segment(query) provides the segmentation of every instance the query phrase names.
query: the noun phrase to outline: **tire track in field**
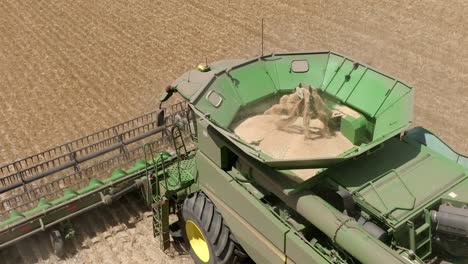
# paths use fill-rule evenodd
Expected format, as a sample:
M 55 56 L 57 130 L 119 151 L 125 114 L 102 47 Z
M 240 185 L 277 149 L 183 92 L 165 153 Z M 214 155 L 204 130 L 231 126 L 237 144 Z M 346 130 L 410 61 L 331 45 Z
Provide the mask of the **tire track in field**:
M 87 10 L 85 9 L 84 11 L 80 11 L 80 12 L 84 12 L 85 14 L 89 14 L 91 18 L 92 17 L 96 15 L 94 14 L 93 13 L 93 9 Z M 139 94 L 142 94 L 141 98 L 146 98 L 148 97 L 144 95 L 150 93 L 154 93 L 154 89 L 153 91 L 147 91 L 149 92 L 142 91 L 144 92 Z M 111 19 L 103 19 L 102 21 L 106 22 L 106 25 L 110 25 L 112 26 L 114 24 L 107 22 L 113 20 Z M 142 100 L 135 100 L 136 102 L 132 105 L 137 105 Z M 161 54 L 164 52 L 160 52 L 156 51 L 158 52 L 151 52 L 154 54 Z M 137 97 L 137 96 L 134 95 L 130 97 L 133 99 Z M 119 32 L 120 32 L 114 25 L 115 30 Z M 154 105 L 154 102 L 152 102 L 152 105 Z M 95 7 L 94 9 L 96 9 Z M 140 28 L 139 26 L 138 28 Z
M 428 13 L 424 7 L 431 4 L 426 2 L 425 4 L 415 2 L 406 8 L 399 8 L 398 5 L 390 6 L 386 3 L 374 6 L 374 10 L 386 15 L 385 20 L 391 19 L 392 25 L 401 31 L 405 30 L 402 27 L 409 25 L 414 34 L 410 36 L 396 32 L 388 32 L 388 38 L 385 34 L 383 37 L 390 42 L 398 37 L 405 39 L 409 38 L 418 39 L 416 45 L 410 45 L 402 46 L 400 41 L 395 42 L 403 49 L 408 46 L 415 53 L 428 57 L 434 57 L 435 60 L 442 61 L 451 55 L 456 53 L 445 52 L 447 50 L 455 50 L 456 47 L 450 39 L 459 39 L 463 36 L 460 32 L 454 31 L 448 32 L 446 28 L 458 26 L 457 20 L 463 19 L 462 12 L 458 13 L 452 11 L 463 9 L 463 7 L 449 8 L 445 8 L 445 15 L 442 9 L 437 16 L 434 16 L 435 13 Z M 447 66 L 460 69 L 463 68 L 463 64 L 456 60 L 456 57 L 452 57 L 453 61 L 452 65 Z M 440 45 L 444 52 L 436 53 L 432 52 L 435 45 Z M 374 33 L 379 30 L 376 23 L 371 23 L 371 25 L 375 25 L 370 33 Z M 393 13 L 385 12 L 390 9 L 398 9 L 399 12 Z M 411 16 L 415 10 L 420 10 L 419 16 Z M 443 36 L 449 34 L 450 38 L 434 38 L 434 36 Z M 439 23 L 433 23 L 429 25 L 427 21 L 436 21 Z M 460 50 L 465 55 L 467 55 L 466 51 Z M 431 5 L 436 6 L 436 2 Z
M 104 86 L 104 82 L 103 85 L 99 85 L 98 88 L 101 89 L 105 89 L 106 87 Z M 101 73 L 102 72 L 107 72 L 102 68 L 100 68 Z M 88 56 L 86 59 L 90 60 L 90 59 Z M 84 54 L 77 53 L 79 54 L 79 56 Z M 107 109 L 110 109 L 110 106 L 108 106 Z M 79 50 L 77 49 L 75 48 L 75 50 Z M 100 79 L 102 78 L 96 77 Z M 98 63 L 94 64 L 97 65 L 97 64 Z M 110 63 L 113 64 L 115 63 Z M 109 73 L 108 75 L 110 76 Z M 94 63 L 93 61 L 92 63 Z M 88 66 L 87 64 L 86 66 Z M 89 72 L 89 69 L 88 70 Z
M 24 73 L 29 72 L 33 74 L 26 74 L 24 79 L 27 79 L 28 84 L 26 87 L 26 89 L 34 93 L 34 97 L 37 98 L 34 103 L 38 105 L 31 107 L 37 109 L 47 115 L 51 113 L 41 111 L 43 110 L 42 106 L 37 102 L 43 102 L 46 98 L 46 94 L 40 92 L 38 89 L 45 88 L 53 87 L 53 84 L 58 82 L 47 83 L 43 83 L 49 79 L 42 77 L 39 72 L 43 74 L 47 71 L 43 66 L 43 64 L 38 64 L 38 59 L 40 56 L 37 49 L 34 48 L 30 49 L 26 49 L 24 43 L 15 39 L 14 41 L 10 41 L 11 43 L 22 55 L 24 53 L 32 55 L 29 58 L 29 63 L 23 56 L 17 56 L 19 62 L 27 68 L 27 72 L 26 70 L 21 71 Z M 35 142 L 29 142 L 30 138 L 25 138 L 23 141 L 24 145 L 28 146 L 29 145 L 35 152 L 39 152 L 40 148 Z M 2 32 L 7 33 L 10 31 L 2 23 Z M 57 78 L 58 73 L 54 70 L 53 75 Z M 31 112 L 23 110 L 19 112 L 26 113 Z M 28 131 L 28 128 L 25 128 L 24 131 Z
M 390 50 L 389 54 L 398 54 L 398 56 L 391 56 L 389 59 L 398 59 L 390 62 L 386 59 L 381 61 L 387 65 L 392 65 L 399 66 L 398 62 L 399 60 L 401 65 L 401 56 L 409 57 L 407 54 L 419 54 L 419 56 L 423 55 L 428 59 L 435 62 L 440 63 L 441 59 L 434 56 L 429 56 L 429 54 L 424 54 L 424 52 L 414 51 L 414 48 L 418 48 L 420 46 L 424 47 L 424 50 L 430 50 L 427 46 L 427 41 L 422 41 L 419 45 L 415 45 L 409 49 L 404 49 L 409 45 L 403 45 L 402 41 L 394 39 L 396 36 L 389 34 L 390 36 L 383 35 L 375 41 L 377 46 L 384 46 Z M 364 42 L 372 43 L 373 36 L 378 35 L 382 35 L 378 27 L 371 25 L 377 25 L 377 23 L 371 23 L 374 21 L 369 21 L 368 26 L 363 28 L 361 24 L 352 22 L 337 16 L 331 16 L 329 19 L 332 23 L 338 27 L 343 28 L 339 31 L 345 31 L 345 29 L 351 32 L 361 35 L 352 37 L 355 38 L 362 39 L 361 42 L 366 43 Z M 417 19 L 409 18 L 406 16 L 402 16 L 402 18 L 397 18 L 394 14 L 387 17 L 382 17 L 382 19 L 391 20 L 386 22 L 386 24 L 392 24 L 392 21 L 398 20 L 400 19 L 402 24 L 411 24 L 413 28 L 419 20 Z M 374 13 L 368 10 L 356 9 L 357 15 L 362 17 L 366 17 L 365 11 L 368 13 Z M 390 67 L 393 72 L 405 72 L 399 67 Z M 384 11 L 376 10 L 379 13 L 384 13 Z M 347 38 L 353 36 L 348 34 Z M 421 29 L 421 24 L 417 26 Z M 342 27 L 345 23 L 346 28 Z M 401 54 L 404 50 L 405 55 Z M 404 35 L 402 35 L 403 39 Z
M 70 72 L 76 79 L 76 80 L 80 82 L 82 86 L 87 87 L 94 87 L 90 84 L 92 83 L 87 76 L 86 71 L 84 71 L 75 63 L 69 59 L 69 56 L 60 49 L 59 49 L 54 52 L 54 50 L 51 51 L 50 48 L 54 46 L 54 43 L 51 42 L 47 35 L 41 35 L 37 34 L 42 37 L 36 37 L 39 41 L 43 40 L 45 42 L 44 45 L 52 54 L 58 54 L 57 58 L 62 62 L 62 67 L 67 70 L 67 66 L 74 66 Z M 113 110 L 118 112 L 120 116 L 124 115 L 124 112 L 114 108 Z M 42 21 L 42 17 L 38 15 L 35 16 L 43 23 L 47 22 L 43 20 Z M 56 35 L 54 36 L 59 36 L 59 33 L 55 31 L 51 33 Z M 108 107 L 105 109 L 113 109 Z M 79 75 L 75 74 L 76 71 Z M 74 67 L 75 71 L 72 71 Z M 84 132 L 83 130 L 81 134 Z
M 72 37 L 75 33 L 66 26 L 60 31 L 54 31 L 55 38 L 60 40 L 63 45 L 60 46 L 68 48 L 69 51 L 73 51 L 84 63 L 80 66 L 83 66 L 87 68 L 82 69 L 83 74 L 82 76 L 86 78 L 91 75 L 86 73 L 93 72 L 92 69 L 98 69 L 98 71 L 110 76 L 110 73 L 96 61 L 85 54 L 75 45 L 71 44 L 74 43 L 59 33 L 69 33 Z M 95 76 L 94 81 L 98 83 L 98 85 L 95 85 L 96 88 L 101 90 L 105 89 L 106 85 L 105 81 L 98 77 L 100 76 Z M 118 117 L 126 116 L 126 112 L 119 108 L 113 108 L 118 111 Z M 105 109 L 112 109 L 110 104 L 104 100 L 103 103 L 106 107 Z M 46 14 L 38 17 L 45 17 L 48 15 L 53 16 L 53 14 Z M 125 91 L 124 87 L 121 85 L 119 90 Z M 50 12 L 54 8 L 44 8 L 43 10 L 47 9 Z M 110 68 L 115 72 L 118 72 L 118 70 L 114 68 Z M 77 40 L 81 39 L 78 36 L 76 39 Z M 81 68 L 78 64 L 75 66 Z M 113 66 L 113 63 L 109 64 Z M 91 64 L 94 67 L 90 67 Z M 89 83 L 92 83 L 91 79 Z M 93 88 L 91 91 L 95 91 Z M 93 98 L 99 98 L 98 96 Z M 104 113 L 107 111 L 103 111 Z
M 162 40 L 160 41 L 161 45 L 156 46 L 158 52 L 152 52 L 152 54 L 157 56 L 154 63 L 158 65 L 167 65 L 168 67 L 164 70 L 170 74 L 171 80 L 182 73 L 186 67 L 186 62 L 190 62 L 195 55 L 201 52 L 197 49 L 187 49 L 187 45 L 193 45 L 192 42 L 194 38 L 192 32 L 197 28 L 196 23 L 187 23 L 186 27 L 181 27 L 185 21 L 178 21 L 183 14 L 178 14 L 175 16 L 167 16 L 163 19 L 162 32 L 158 32 Z M 143 31 L 143 33 L 139 33 L 139 35 L 147 32 L 151 33 L 151 27 L 155 26 L 151 21 L 151 15 L 144 15 L 152 10 L 148 9 L 139 11 L 140 16 L 149 22 L 138 24 L 134 31 L 140 32 Z M 177 13 L 180 8 L 180 4 L 169 2 L 164 2 L 164 6 L 160 8 L 163 9 L 172 10 Z M 124 1 L 115 1 L 112 6 L 117 10 L 125 9 Z M 175 28 L 173 28 L 172 33 L 177 32 L 177 38 L 169 38 L 166 36 L 170 36 L 171 32 L 167 30 L 172 24 L 175 24 Z M 110 12 L 110 16 L 116 16 L 115 12 Z M 204 20 L 204 14 L 200 14 L 200 19 Z M 129 23 L 133 25 L 138 23 Z M 177 72 L 173 73 L 175 69 Z M 160 39 L 158 38 L 154 42 Z
M 163 37 L 169 35 L 168 26 L 168 22 L 170 18 L 166 19 L 162 19 L 156 16 L 156 25 L 162 24 L 165 26 L 161 26 L 162 31 L 158 31 L 158 35 L 161 35 L 162 41 L 152 41 L 154 40 L 152 35 L 148 35 L 154 32 L 151 31 L 154 26 L 155 26 L 150 17 L 143 19 L 142 23 L 122 23 L 118 25 L 118 26 L 110 21 L 120 21 L 118 15 L 109 8 L 106 14 L 109 18 L 103 20 L 102 22 L 106 24 L 108 27 L 117 32 L 123 32 L 127 37 L 132 39 L 134 43 L 138 45 L 136 50 L 140 50 L 144 46 L 140 43 L 144 43 L 146 39 L 154 42 L 155 45 L 149 48 L 153 48 L 149 50 L 144 50 L 140 52 L 144 55 L 145 51 L 151 51 L 151 54 L 147 54 L 146 56 L 152 56 L 156 55 L 160 59 L 161 59 L 170 54 L 164 54 L 163 45 L 166 43 L 162 42 L 167 39 Z M 125 10 L 125 6 L 120 6 L 121 3 L 117 1 L 112 1 L 111 9 L 112 8 L 119 10 Z M 122 26 L 127 27 L 135 24 L 139 25 L 127 30 L 132 31 L 133 35 L 126 34 L 126 30 L 122 28 Z M 90 12 L 94 12 L 93 6 L 91 7 L 83 7 Z M 137 14 L 143 18 L 144 13 L 142 9 L 142 11 Z M 101 8 L 104 9 L 103 4 L 105 2 L 99 2 Z M 139 6 L 135 6 L 136 9 Z
M 14 32 L 7 29 L 19 27 L 17 25 L 13 25 L 10 23 L 4 23 L 2 26 L 4 32 L 11 36 L 10 41 L 5 41 L 6 47 L 13 51 L 16 59 L 14 64 L 9 65 L 10 73 L 13 73 L 9 79 L 12 77 L 15 80 L 24 80 L 21 82 L 17 81 L 15 87 L 19 83 L 23 90 L 30 90 L 33 80 L 39 78 L 39 77 L 34 70 L 32 75 L 25 75 L 25 68 L 31 68 L 31 66 L 24 58 L 23 54 L 26 50 L 25 46 L 16 38 Z M 14 97 L 20 99 L 19 109 L 18 108 L 18 103 L 15 108 L 19 110 L 12 113 L 16 113 L 9 118 L 6 118 L 6 127 L 10 128 L 14 128 L 18 125 L 18 120 L 28 121 L 27 115 L 29 114 L 28 105 L 21 101 L 25 100 L 26 93 L 22 93 L 20 94 L 14 94 Z M 15 144 L 17 140 L 8 140 L 10 136 L 5 136 L 8 156 L 15 157 L 19 156 L 17 144 Z M 26 145 L 31 144 L 30 140 L 25 137 Z M 22 132 L 23 135 L 25 131 L 29 131 L 27 126 Z M 14 134 L 13 139 L 18 138 Z M 9 91 L 10 93 L 14 93 L 14 91 Z
M 18 20 L 18 24 L 22 23 L 21 22 L 21 20 Z M 44 45 L 45 48 L 47 48 L 47 45 Z M 28 26 L 24 27 L 27 28 L 27 27 Z M 32 31 L 31 34 L 33 34 Z M 43 44 L 42 42 L 41 44 Z M 40 77 L 39 79 L 41 79 Z M 28 28 L 28 30 L 29 30 L 29 29 Z M 39 42 L 40 42 L 40 41 L 39 40 Z M 26 111 L 26 113 L 27 113 L 27 112 Z
M 342 34 L 347 32 L 361 34 L 354 38 L 360 39 L 362 38 L 369 39 L 369 34 L 360 33 L 362 30 L 362 28 L 355 28 L 355 30 L 349 30 L 350 26 L 352 27 L 355 24 L 348 23 L 346 28 L 342 26 L 342 23 L 336 20 L 333 15 L 327 22 L 330 20 L 333 24 L 333 28 L 339 27 L 339 33 L 334 35 L 340 35 L 342 39 L 347 39 L 353 35 L 351 34 L 342 36 Z M 292 14 L 298 13 L 296 15 L 300 16 L 304 15 L 306 11 L 298 9 L 291 5 L 289 5 L 292 9 L 296 10 L 290 14 L 285 15 L 292 17 Z M 251 19 L 253 16 L 246 15 L 248 16 L 244 17 L 238 17 L 237 20 Z M 313 23 L 320 23 L 325 20 L 321 19 L 317 19 L 317 21 L 314 20 Z M 335 39 L 335 40 L 330 42 L 338 43 L 343 42 L 339 39 Z M 315 13 L 310 12 L 312 17 L 318 17 Z M 265 7 L 274 6 L 271 2 L 270 5 L 264 5 Z M 323 23 L 319 26 L 323 27 L 326 26 L 326 23 Z M 207 5 L 200 9 L 210 8 Z M 216 10 L 220 10 L 220 6 L 219 8 L 213 8 Z M 288 10 L 284 10 L 285 14 Z M 221 4 L 218 2 L 216 3 L 219 5 Z M 372 24 L 377 24 L 375 23 L 369 23 Z M 356 10 L 359 11 L 360 9 Z M 274 12 L 269 12 L 272 13 Z
M 9 127 L 9 121 L 10 117 L 14 112 L 10 103 L 11 101 L 6 99 L 8 98 L 7 93 L 10 94 L 6 87 L 12 87 L 12 85 L 14 78 L 8 70 L 12 66 L 10 61 L 13 60 L 12 56 L 12 52 L 8 53 L 8 50 L 11 50 L 11 40 L 13 36 L 2 30 L 3 34 L 0 34 L 0 50 L 2 54 L 3 60 L 3 67 L 6 69 L 2 69 L 2 81 L 0 84 L 4 92 L 0 93 L 0 98 L 1 102 L 5 102 L 7 105 L 5 110 L 0 113 L 1 118 L 3 127 Z M 0 129 L 0 135 L 3 140 L 0 146 L 0 154 L 3 154 L 0 157 L 11 157 L 11 148 L 8 146 L 12 143 L 9 139 L 9 134 L 6 129 Z M 0 24 L 0 28 L 4 27 L 4 25 L 9 21 L 0 17 L 2 20 Z M 3 2 L 0 6 L 0 11 L 3 4 Z
M 155 79 L 159 79 L 161 81 L 151 81 L 148 83 L 161 82 L 168 82 L 172 77 L 165 76 L 163 81 L 162 78 L 163 74 L 160 68 L 161 64 L 169 66 L 170 69 L 180 67 L 174 67 L 180 63 L 178 61 L 167 64 L 161 63 L 164 59 L 164 57 L 171 56 L 171 53 L 168 54 L 167 50 L 168 46 L 164 37 L 168 27 L 164 26 L 168 23 L 166 20 L 170 20 L 171 18 L 155 21 L 157 22 L 152 21 L 150 16 L 145 23 L 138 24 L 138 27 L 133 28 L 131 32 L 134 32 L 133 37 L 138 40 L 137 43 L 154 42 L 156 45 L 149 47 L 138 44 L 138 50 L 143 49 L 143 53 L 149 54 L 141 61 L 149 61 L 146 57 L 157 58 L 150 61 L 142 66 L 149 65 L 154 67 L 149 67 L 150 75 L 155 77 Z M 106 9 L 107 13 L 102 14 L 111 17 L 104 19 L 104 22 L 109 23 L 109 21 L 119 21 L 117 17 L 119 11 L 126 8 L 124 7 L 120 8 L 119 3 L 113 1 L 111 7 L 116 9 L 118 12 L 113 12 L 114 10 L 110 8 Z M 144 36 L 152 33 L 151 28 L 156 25 L 163 30 L 160 34 L 163 39 L 154 40 L 152 34 L 145 39 L 140 40 L 140 35 Z M 150 85 L 145 85 L 142 89 L 144 94 L 149 94 L 154 95 L 155 93 L 154 89 L 149 89 Z M 141 96 L 139 101 L 146 101 L 145 105 L 155 105 L 155 100 L 148 102 L 147 96 Z M 127 21 L 129 25 L 137 24 L 133 21 Z M 112 22 L 109 26 L 117 27 Z M 179 48 L 171 46 L 172 50 L 178 49 Z M 143 17 L 143 12 L 137 12 Z M 162 69 L 167 71 L 168 68 L 164 67 Z M 94 7 L 88 11 L 93 12 Z M 160 26 L 160 21 L 165 24 Z M 126 18 L 127 17 L 123 17 L 124 22 Z M 185 38 L 181 38 L 182 41 Z M 176 43 L 180 43 L 177 40 Z M 124 31 L 128 30 L 122 29 Z
M 142 71 L 131 61 L 125 63 L 120 60 L 125 54 L 125 52 L 119 52 L 119 49 L 124 50 L 130 46 L 132 46 L 130 42 L 124 40 L 121 36 L 126 34 L 122 31 L 115 30 L 118 36 L 117 37 L 110 33 L 106 34 L 106 37 L 112 41 L 112 46 L 97 36 L 93 30 L 86 31 L 77 24 L 85 25 L 84 21 L 95 21 L 100 15 L 93 13 L 93 10 L 82 9 L 80 5 L 76 6 L 77 5 L 72 6 L 73 2 L 66 2 L 66 6 L 60 6 L 62 13 L 57 13 L 58 8 L 49 8 L 50 11 L 55 14 L 55 18 L 61 14 L 65 14 L 67 18 L 62 20 L 68 25 L 67 29 L 72 33 L 79 33 L 84 38 L 88 37 L 90 34 L 95 36 L 89 40 L 92 46 L 98 46 L 108 52 L 104 58 L 108 65 L 113 65 L 115 69 L 113 69 L 121 74 L 131 72 L 137 75 L 137 79 L 142 80 L 147 80 L 148 78 L 144 72 Z M 88 52 L 92 52 L 94 49 L 87 49 Z M 127 45 L 121 45 L 123 41 Z M 68 12 L 72 10 L 75 12 Z M 130 81 L 134 81 L 132 78 Z M 136 82 L 131 84 L 137 84 Z M 101 20 L 104 21 L 108 20 Z
M 62 40 L 69 49 L 73 49 L 79 57 L 86 61 L 83 65 L 83 73 L 88 72 L 93 72 L 93 69 L 98 69 L 97 74 L 95 72 L 91 80 L 97 80 L 101 81 L 101 85 L 95 85 L 96 89 L 89 89 L 91 93 L 91 98 L 98 100 L 104 94 L 106 94 L 106 89 L 109 89 L 109 85 L 105 81 L 106 79 L 111 80 L 124 74 L 124 72 L 119 72 L 119 69 L 114 66 L 107 69 L 99 65 L 103 64 L 95 60 L 97 59 L 92 59 L 84 53 L 78 48 L 66 41 L 67 37 Z M 102 98 L 105 100 L 101 100 L 101 103 L 104 104 L 104 109 L 103 113 L 109 112 L 112 108 L 116 108 L 113 101 L 107 102 L 106 98 Z M 131 85 L 119 85 L 118 90 L 121 97 L 125 98 L 131 95 L 125 87 L 131 87 Z M 78 33 L 65 27 L 70 35 L 76 36 L 76 39 L 85 38 L 87 33 L 82 33 L 79 36 Z M 128 116 L 128 113 L 119 107 L 118 108 L 119 110 L 123 110 L 118 113 L 119 118 L 117 120 Z M 106 60 L 104 64 L 114 65 L 118 63 L 115 61 L 110 62 Z M 103 56 L 110 58 L 117 58 L 120 56 L 115 56 L 115 54 L 107 54 L 110 56 Z M 102 78 L 100 74 L 104 74 L 106 78 Z M 101 43 L 94 43 L 94 45 L 98 45 Z M 115 73 L 112 75 L 109 73 L 111 72 Z M 107 93 L 108 95 L 112 95 L 112 93 Z M 65 21 L 69 21 L 66 18 Z
M 248 36 L 256 38 L 257 43 L 256 48 L 260 42 L 260 16 L 254 16 L 255 20 L 252 24 L 254 26 L 250 26 L 250 23 L 246 23 L 242 21 L 249 21 L 245 18 L 250 18 L 250 16 L 246 17 L 242 16 L 243 19 L 236 15 L 228 16 L 229 12 L 223 12 L 217 10 L 223 10 L 227 11 L 225 5 L 214 7 L 211 5 L 207 5 L 201 2 L 190 0 L 186 2 L 191 6 L 196 9 L 201 13 L 205 12 L 216 18 L 221 19 L 227 24 L 235 25 L 235 27 L 242 29 L 248 33 Z M 294 44 L 285 43 L 281 42 L 279 38 L 269 34 L 265 34 L 264 39 L 265 43 L 271 43 L 277 48 L 288 50 L 294 50 Z M 257 24 L 258 28 L 254 28 Z M 222 4 L 220 3 L 214 3 L 217 4 Z M 249 9 L 252 10 L 255 8 Z
M 42 45 L 44 49 L 46 49 L 48 53 L 54 54 L 53 51 L 52 49 L 51 51 L 51 45 L 46 42 L 47 41 L 42 41 L 42 39 L 38 37 L 34 36 L 34 33 L 35 31 L 29 29 L 29 27 L 25 25 L 25 28 L 29 31 L 31 35 L 33 35 L 35 39 Z M 65 64 L 66 66 L 66 61 L 64 62 L 62 62 L 60 66 L 61 66 L 63 69 Z M 18 23 L 20 23 L 23 21 L 19 19 L 18 18 Z M 43 39 L 48 39 L 46 35 Z M 36 33 L 38 30 L 40 33 L 40 29 L 37 29 Z M 76 75 L 75 77 L 77 77 Z
M 124 76 L 132 72 L 134 73 L 138 73 L 139 77 L 135 78 L 128 78 L 126 79 L 132 83 L 127 83 L 121 86 L 128 88 L 123 90 L 127 93 L 121 96 L 126 98 L 126 103 L 133 108 L 138 105 L 138 101 L 134 95 L 142 83 L 147 83 L 149 79 L 143 71 L 139 70 L 137 65 L 132 61 L 125 61 L 115 60 L 112 62 L 107 62 L 117 68 L 116 73 L 120 68 L 124 71 L 116 75 L 120 76 Z M 102 40 L 97 36 L 93 39 L 97 40 L 92 46 L 100 46 L 105 48 L 110 53 L 104 58 L 121 58 L 125 55 L 118 50 L 128 50 L 128 46 L 132 46 L 127 42 L 127 47 L 120 45 L 120 40 L 114 35 L 121 36 L 122 32 L 115 32 L 118 34 L 115 34 L 108 32 L 109 39 L 117 45 L 110 46 L 106 41 Z M 87 10 L 80 7 L 79 8 L 75 8 L 69 5 L 61 9 L 64 10 L 73 10 L 77 12 L 69 12 L 65 11 L 70 18 L 71 21 L 80 22 L 82 26 L 87 21 L 95 19 L 97 15 L 92 13 L 92 10 Z M 86 31 L 80 30 L 81 35 L 86 35 Z M 84 16 L 78 15 L 80 14 L 87 14 Z M 132 109 L 131 112 L 138 112 Z M 107 21 L 107 19 L 103 19 L 102 21 Z M 94 36 L 95 32 L 91 32 Z

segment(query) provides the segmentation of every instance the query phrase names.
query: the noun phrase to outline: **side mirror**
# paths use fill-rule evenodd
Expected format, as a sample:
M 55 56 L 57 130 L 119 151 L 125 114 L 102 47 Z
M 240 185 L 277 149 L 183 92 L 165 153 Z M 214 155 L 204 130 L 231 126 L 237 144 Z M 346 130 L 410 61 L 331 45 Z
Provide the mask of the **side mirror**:
M 157 125 L 158 127 L 161 126 L 165 125 L 165 109 L 161 109 L 157 115 Z

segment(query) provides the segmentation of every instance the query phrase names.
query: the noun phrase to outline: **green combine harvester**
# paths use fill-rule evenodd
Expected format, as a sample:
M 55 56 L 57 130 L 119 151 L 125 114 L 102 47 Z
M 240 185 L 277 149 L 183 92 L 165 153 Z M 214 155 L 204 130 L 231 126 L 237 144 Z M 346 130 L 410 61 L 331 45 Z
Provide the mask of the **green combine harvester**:
M 153 215 L 153 235 L 159 238 L 163 251 L 171 245 L 170 235 L 183 239 L 196 263 L 426 263 L 462 263 L 468 260 L 468 158 L 457 153 L 426 129 L 419 127 L 411 128 L 414 90 L 402 82 L 346 57 L 332 52 L 303 52 L 267 55 L 245 60 L 227 60 L 201 65 L 183 75 L 168 86 L 161 99 L 160 109 L 116 126 L 0 168 L 0 248 L 4 248 L 21 239 L 42 231 L 48 231 L 57 255 L 64 255 L 64 232 L 61 222 L 101 205 L 109 205 L 130 192 L 140 191 Z M 186 100 L 166 108 L 161 107 L 176 91 Z M 170 213 L 178 215 L 178 221 L 169 221 Z

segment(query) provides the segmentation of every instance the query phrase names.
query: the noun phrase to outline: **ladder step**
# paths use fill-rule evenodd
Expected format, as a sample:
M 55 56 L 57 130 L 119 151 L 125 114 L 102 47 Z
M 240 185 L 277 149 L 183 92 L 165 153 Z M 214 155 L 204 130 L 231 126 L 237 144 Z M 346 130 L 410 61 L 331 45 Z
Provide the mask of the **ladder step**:
M 424 223 L 424 224 L 417 228 L 415 231 L 416 236 L 418 236 L 422 233 L 430 228 L 430 224 L 426 223 Z
M 420 244 L 416 247 L 416 251 L 417 250 L 421 248 L 427 244 L 427 243 L 431 242 L 431 239 L 429 238 L 425 240 L 419 243 Z

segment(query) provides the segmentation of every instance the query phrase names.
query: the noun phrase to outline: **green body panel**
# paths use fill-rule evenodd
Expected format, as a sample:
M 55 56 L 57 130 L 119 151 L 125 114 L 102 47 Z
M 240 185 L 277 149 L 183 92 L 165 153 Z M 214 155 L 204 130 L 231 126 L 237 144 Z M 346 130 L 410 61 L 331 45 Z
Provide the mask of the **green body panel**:
M 197 163 L 200 175 L 199 180 L 201 188 L 212 200 L 222 214 L 231 231 L 249 255 L 252 258 L 258 263 L 331 263 L 330 259 L 321 254 L 295 234 L 291 227 L 279 219 L 275 214 L 260 203 L 242 184 L 234 179 L 242 180 L 243 176 L 237 171 L 226 172 L 220 169 L 207 157 L 201 153 L 197 153 Z
M 320 87 L 324 91 L 333 80 L 340 68 L 343 63 L 345 62 L 346 58 L 340 55 L 336 54 L 330 53 L 328 57 L 328 60 L 326 66 L 326 70 L 324 73 L 323 81 Z
M 380 139 L 378 138 L 385 137 L 388 133 L 388 131 L 397 131 L 403 126 L 407 126 L 407 120 L 412 120 L 414 93 L 415 92 L 409 91 L 407 87 L 400 83 L 397 83 L 394 87 L 393 91 L 391 91 L 386 101 L 384 101 L 382 106 L 379 111 L 376 115 L 376 121 L 374 126 L 373 135 L 373 140 Z M 395 100 L 391 103 L 387 103 L 388 99 Z
M 329 83 L 325 86 L 323 86 L 322 90 L 327 92 L 327 93 L 335 96 L 339 98 L 344 101 L 348 98 L 352 91 L 351 91 L 353 87 L 350 86 L 350 88 L 344 87 L 345 85 L 351 83 L 345 78 L 353 72 L 354 64 L 351 60 L 345 60 L 343 63 L 333 76 Z M 353 84 L 356 85 L 356 83 Z M 340 96 L 337 95 L 340 94 Z
M 241 192 L 237 183 L 223 171 L 216 166 L 205 156 L 200 153 L 197 156 L 197 164 L 199 171 L 199 181 L 201 189 L 205 191 L 225 217 L 231 215 L 231 217 L 225 219 L 232 232 L 245 248 L 249 254 L 257 260 L 272 263 L 284 263 L 284 259 L 276 254 L 275 252 L 283 253 L 284 243 L 284 238 L 287 228 L 277 219 L 272 218 L 271 214 L 261 207 L 259 203 L 249 201 L 249 195 L 245 191 Z M 249 228 L 238 221 L 241 221 L 240 217 L 262 236 L 260 237 L 247 229 Z M 268 245 L 259 241 L 262 237 L 268 241 Z M 220 203 L 229 204 L 228 209 Z M 228 213 L 229 208 L 236 215 Z
M 434 197 L 439 195 L 456 182 L 466 177 L 464 169 L 457 165 L 446 161 L 446 159 L 424 146 L 415 146 L 399 139 L 390 139 L 384 143 L 383 147 L 370 155 L 362 156 L 350 164 L 344 164 L 327 171 L 328 177 L 355 194 L 360 202 L 365 203 L 367 207 L 386 220 L 392 226 L 397 224 L 415 209 Z M 379 164 L 379 166 L 368 166 L 371 164 Z
M 468 157 L 456 152 L 435 135 L 429 131 L 421 127 L 417 127 L 408 132 L 407 136 L 409 143 L 416 144 L 414 145 L 422 144 L 426 146 L 434 151 L 455 162 L 468 169 Z
M 340 100 L 344 102 L 347 102 L 351 94 L 353 94 L 355 88 L 361 80 L 362 76 L 366 73 L 367 69 L 366 67 L 358 66 L 357 68 L 353 68 L 353 69 L 349 74 L 348 72 L 349 78 L 349 80 L 346 80 L 346 75 L 345 75 L 340 84 L 340 88 L 339 89 L 335 94 L 336 97 Z M 351 63 L 349 61 L 347 65 Z
M 380 108 L 384 101 L 386 100 L 389 93 L 395 84 L 395 80 L 387 77 L 375 71 L 368 69 L 363 75 L 351 94 L 349 96 L 345 102 L 354 107 L 361 112 L 373 118 L 377 112 Z
M 362 116 L 358 117 L 360 118 L 355 118 L 351 116 L 347 116 L 341 120 L 341 127 L 340 129 L 341 133 L 355 145 L 359 145 L 366 142 L 368 137 L 367 136 L 368 131 L 367 130 L 367 120 Z
M 269 73 L 266 69 L 264 62 L 258 62 L 256 63 L 249 63 L 237 68 L 232 69 L 229 73 L 231 79 L 233 83 L 233 87 L 235 87 L 241 98 L 243 104 L 246 105 L 260 99 L 265 96 L 276 92 L 278 89 Z M 227 98 L 228 100 L 231 98 Z
M 468 203 L 468 192 L 465 190 L 468 190 L 468 179 L 464 179 L 464 180 L 454 187 L 449 190 L 445 191 L 441 198 L 443 203 L 449 202 L 457 206 L 458 207 L 462 207 Z
M 206 95 L 200 100 L 199 105 L 201 110 L 206 113 L 212 113 L 212 118 L 216 119 L 218 124 L 222 126 L 226 126 L 231 123 L 241 106 L 243 102 L 239 97 L 239 89 L 235 88 L 230 80 L 226 77 L 220 77 L 214 81 L 215 89 L 211 90 L 217 93 L 223 98 L 223 103 L 221 104 L 220 109 L 230 109 L 226 112 L 222 111 L 217 111 L 217 107 L 212 104 L 206 97 Z M 232 98 L 232 100 L 225 100 L 224 98 Z M 236 101 L 236 97 L 239 98 Z
M 290 90 L 296 87 L 298 83 L 310 84 L 315 87 L 319 87 L 322 83 L 328 59 L 329 54 L 325 52 L 321 53 L 309 54 L 306 53 L 302 54 L 276 54 L 274 59 L 265 63 L 268 65 L 267 71 L 268 69 L 269 75 L 275 76 L 275 86 L 280 90 Z M 308 64 L 310 71 L 305 73 L 296 73 L 290 70 L 292 60 L 306 60 Z

